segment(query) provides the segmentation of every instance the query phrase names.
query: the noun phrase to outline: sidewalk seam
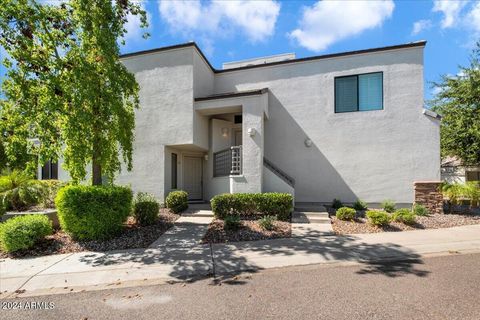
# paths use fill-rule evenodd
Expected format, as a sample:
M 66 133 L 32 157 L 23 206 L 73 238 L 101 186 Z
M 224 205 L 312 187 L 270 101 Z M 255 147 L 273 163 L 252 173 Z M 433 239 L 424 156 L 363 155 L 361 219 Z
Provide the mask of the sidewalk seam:
M 48 266 L 43 269 L 32 275 L 18 287 L 18 288 L 8 295 L 5 297 L 8 298 L 10 297 L 23 287 L 33 278 L 39 274 L 45 271 L 59 263 L 72 256 L 75 253 L 71 253 L 63 258 Z

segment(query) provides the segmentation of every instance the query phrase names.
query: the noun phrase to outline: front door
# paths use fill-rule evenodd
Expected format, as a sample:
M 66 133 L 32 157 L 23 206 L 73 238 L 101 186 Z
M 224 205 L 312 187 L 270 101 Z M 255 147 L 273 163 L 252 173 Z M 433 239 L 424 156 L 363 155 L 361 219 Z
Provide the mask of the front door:
M 185 156 L 183 163 L 184 167 L 183 174 L 183 188 L 188 194 L 189 200 L 201 200 L 202 198 L 202 157 L 195 157 Z

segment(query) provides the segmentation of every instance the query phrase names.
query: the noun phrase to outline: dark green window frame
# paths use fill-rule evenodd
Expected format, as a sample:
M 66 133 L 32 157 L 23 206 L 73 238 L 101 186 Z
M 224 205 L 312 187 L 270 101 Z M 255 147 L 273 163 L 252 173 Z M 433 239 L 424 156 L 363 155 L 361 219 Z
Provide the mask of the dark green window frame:
M 383 72 L 381 71 L 379 72 L 374 72 L 366 73 L 351 75 L 335 77 L 334 80 L 334 112 L 337 113 L 360 112 L 369 111 L 375 111 L 384 110 L 384 103 L 383 82 L 384 84 L 383 77 Z M 363 75 L 371 75 L 374 74 L 381 74 L 381 108 L 379 109 L 360 110 L 360 84 L 359 77 Z M 357 94 L 356 101 L 356 109 L 354 110 L 342 111 L 338 111 L 337 100 L 337 79 L 353 78 L 356 77 L 356 91 L 357 89 L 356 96 Z

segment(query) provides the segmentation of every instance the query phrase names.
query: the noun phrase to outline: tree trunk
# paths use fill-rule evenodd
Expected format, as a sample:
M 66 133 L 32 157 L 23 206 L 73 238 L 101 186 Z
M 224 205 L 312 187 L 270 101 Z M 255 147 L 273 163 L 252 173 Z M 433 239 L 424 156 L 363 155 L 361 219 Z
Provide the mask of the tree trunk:
M 98 138 L 95 137 L 94 140 L 93 146 L 92 167 L 92 185 L 102 185 L 102 170 L 101 166 L 99 162 L 100 156 L 100 152 L 101 152 L 99 147 Z
M 92 162 L 92 185 L 102 185 L 102 180 L 101 165 L 95 162 Z

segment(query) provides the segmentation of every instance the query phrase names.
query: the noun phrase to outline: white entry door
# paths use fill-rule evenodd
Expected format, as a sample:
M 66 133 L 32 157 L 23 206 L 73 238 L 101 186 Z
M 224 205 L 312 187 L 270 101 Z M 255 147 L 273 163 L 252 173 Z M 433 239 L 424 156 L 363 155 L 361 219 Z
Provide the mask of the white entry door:
M 183 188 L 188 194 L 189 200 L 200 200 L 203 198 L 202 193 L 202 157 L 193 157 L 185 156 L 183 163 Z

